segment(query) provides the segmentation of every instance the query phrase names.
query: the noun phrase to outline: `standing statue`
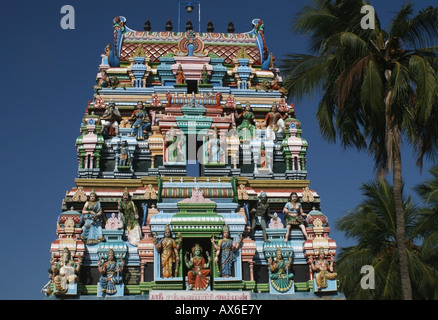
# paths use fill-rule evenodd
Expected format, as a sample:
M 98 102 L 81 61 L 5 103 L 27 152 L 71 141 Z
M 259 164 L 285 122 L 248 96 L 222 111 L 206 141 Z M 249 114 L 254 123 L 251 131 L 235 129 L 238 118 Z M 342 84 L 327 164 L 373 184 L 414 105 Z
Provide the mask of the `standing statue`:
M 179 236 L 179 242 L 177 245 L 175 240 L 171 236 L 171 231 L 169 225 L 166 225 L 164 233 L 164 237 L 159 243 L 154 235 L 154 244 L 156 249 L 161 255 L 161 263 L 162 277 L 167 278 L 173 277 L 178 275 L 179 262 L 180 262 L 179 254 L 179 250 L 182 243 L 182 238 L 180 233 Z
M 287 242 L 289 237 L 290 230 L 292 225 L 298 225 L 306 239 L 308 238 L 308 233 L 307 235 L 305 223 L 306 223 L 305 217 L 308 215 L 303 212 L 302 206 L 300 202 L 298 202 L 298 198 L 297 193 L 293 192 L 290 195 L 289 200 L 284 207 L 283 212 L 285 214 L 286 230 L 287 228 L 285 239 L 284 241 Z
M 267 200 L 268 200 L 266 193 L 262 191 L 259 196 L 259 200 L 255 208 L 251 209 L 250 213 L 252 218 L 251 219 L 251 233 L 253 237 L 257 226 L 260 226 L 263 232 L 264 241 L 268 241 L 266 233 L 266 218 L 275 218 L 270 212 L 270 207 Z
M 224 162 L 225 159 L 223 159 L 224 153 L 221 143 L 221 139 L 218 135 L 218 130 L 216 126 L 214 126 L 212 130 L 209 131 L 209 134 L 207 140 L 207 151 L 206 149 L 207 157 L 207 163 L 220 163 Z
M 98 263 L 98 270 L 101 275 L 99 282 L 101 286 L 101 292 L 104 294 L 113 295 L 117 293 L 117 289 L 116 285 L 123 283 L 123 275 L 124 261 L 121 255 L 120 258 L 120 264 L 117 260 L 113 249 L 108 250 L 108 257 L 106 263 L 102 256 Z
M 189 290 L 205 290 L 208 288 L 210 280 L 210 264 L 211 258 L 207 250 L 206 254 L 208 258 L 207 263 L 201 254 L 202 253 L 202 249 L 199 244 L 195 244 L 192 248 L 192 256 L 189 261 L 187 256 L 189 252 L 186 252 L 185 261 L 186 267 L 190 269 L 187 274 L 188 280 Z
M 118 158 L 117 168 L 122 167 L 127 167 L 131 166 L 131 157 L 127 140 L 122 140 L 118 149 L 119 153 L 118 151 L 117 159 Z
M 328 284 L 328 280 L 333 280 L 337 277 L 337 273 L 334 272 L 334 258 L 331 252 L 330 259 L 330 263 L 326 258 L 325 253 L 323 248 L 320 247 L 318 260 L 314 263 L 312 255 L 309 258 L 309 263 L 312 271 L 315 272 L 315 278 L 318 290 L 322 289 L 327 288 Z
M 185 84 L 185 77 L 183 69 L 181 64 L 180 63 L 176 72 L 176 83 L 179 84 Z
M 128 240 L 133 246 L 137 246 L 141 238 L 141 229 L 139 224 L 138 219 L 139 218 L 137 209 L 133 201 L 131 200 L 129 192 L 125 188 L 122 198 L 118 204 L 118 216 L 123 222 L 124 227 L 127 233 Z
M 240 235 L 237 243 L 230 238 L 230 234 L 228 225 L 225 225 L 223 229 L 223 238 L 218 241 L 218 244 L 215 243 L 214 234 L 211 239 L 211 242 L 214 247 L 216 251 L 215 263 L 218 267 L 219 273 L 221 277 L 233 277 L 233 265 L 236 260 L 235 252 L 237 251 L 242 240 L 242 238 Z M 220 259 L 220 265 L 219 262 L 219 257 Z
M 172 127 L 166 135 L 166 139 L 165 139 L 167 151 L 167 162 L 171 163 L 178 162 L 185 162 L 185 154 L 183 148 L 185 143 L 185 139 L 184 135 L 180 130 L 176 130 Z
M 150 117 L 146 109 L 145 109 L 142 101 L 138 101 L 137 104 L 137 108 L 132 114 L 130 120 L 134 121 L 132 125 L 131 136 L 135 136 L 137 140 L 144 140 L 145 138 L 145 133 L 151 126 L 151 122 Z
M 54 276 L 54 280 L 56 291 L 53 293 L 56 295 L 62 294 L 66 294 L 68 291 L 69 284 L 77 284 L 78 276 L 82 260 L 79 256 L 77 264 L 73 258 L 69 249 L 66 246 L 63 250 L 59 261 L 57 263 L 53 257 L 51 260 L 51 271 Z
M 276 291 L 281 292 L 287 292 L 292 287 L 293 283 L 292 277 L 293 279 L 294 274 L 289 271 L 292 261 L 292 255 L 289 255 L 288 262 L 284 260 L 282 252 L 280 248 L 277 248 L 276 253 L 276 257 L 275 261 L 269 256 L 268 262 L 271 273 L 269 277 L 270 277 L 271 284 Z
M 90 192 L 89 200 L 85 204 L 82 211 L 82 215 L 84 220 L 84 224 L 82 230 L 81 238 L 89 245 L 96 244 L 104 239 L 102 230 L 104 225 L 104 216 L 101 204 L 97 199 L 94 189 Z

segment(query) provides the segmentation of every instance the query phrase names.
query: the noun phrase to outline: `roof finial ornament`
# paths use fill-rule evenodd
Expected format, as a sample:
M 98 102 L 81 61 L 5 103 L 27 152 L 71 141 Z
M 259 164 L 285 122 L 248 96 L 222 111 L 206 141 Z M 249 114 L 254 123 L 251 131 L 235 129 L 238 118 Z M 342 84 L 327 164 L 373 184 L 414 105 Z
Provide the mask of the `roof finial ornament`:
M 173 30 L 173 26 L 171 21 L 169 18 L 166 24 L 166 31 L 170 31 L 169 32 Z
M 213 24 L 211 20 L 210 19 L 207 25 L 207 31 L 208 33 L 212 33 L 214 32 L 214 28 Z
M 185 27 L 186 29 L 186 31 L 193 30 L 193 26 L 191 21 L 189 18 L 188 20 Z
M 151 31 L 151 24 L 149 19 L 147 19 L 144 25 L 144 31 L 148 31 L 147 32 Z
M 234 33 L 235 30 L 233 22 L 230 20 L 228 24 L 228 33 Z

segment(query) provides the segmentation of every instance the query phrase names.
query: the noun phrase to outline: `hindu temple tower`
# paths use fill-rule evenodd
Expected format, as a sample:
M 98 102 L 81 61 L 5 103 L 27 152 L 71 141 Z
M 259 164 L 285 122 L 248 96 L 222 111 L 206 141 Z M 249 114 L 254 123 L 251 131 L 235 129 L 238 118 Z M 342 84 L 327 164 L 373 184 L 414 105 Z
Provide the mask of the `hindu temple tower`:
M 259 19 L 252 20 L 253 30 L 235 34 L 231 21 L 227 33 L 215 33 L 211 22 L 207 32 L 197 32 L 188 24 L 185 31 L 175 32 L 170 21 L 164 31 L 151 31 L 147 21 L 143 32 L 129 29 L 126 17 L 118 16 L 113 19 L 113 41 L 106 46 L 98 61 L 98 71 L 94 88 L 90 88 L 91 101 L 86 107 L 76 143 L 77 159 L 72 159 L 72 165 L 78 165 L 78 174 L 71 189 L 66 192 L 60 213 L 53 213 L 57 236 L 50 246 L 50 282 L 43 288 L 47 296 L 52 299 L 91 297 L 140 297 L 150 299 L 157 295 L 176 294 L 209 294 L 212 299 L 217 294 L 242 294 L 251 299 L 269 299 L 269 295 L 280 295 L 286 299 L 339 297 L 336 272 L 331 269 L 337 246 L 335 241 L 329 237 L 330 229 L 326 215 L 320 211 L 320 197 L 307 180 L 306 153 L 308 147 L 302 127 L 293 105 L 282 88 L 282 79 L 264 35 L 264 22 Z M 327 264 L 327 274 L 314 267 L 318 259 Z M 292 200 L 294 192 L 298 201 Z

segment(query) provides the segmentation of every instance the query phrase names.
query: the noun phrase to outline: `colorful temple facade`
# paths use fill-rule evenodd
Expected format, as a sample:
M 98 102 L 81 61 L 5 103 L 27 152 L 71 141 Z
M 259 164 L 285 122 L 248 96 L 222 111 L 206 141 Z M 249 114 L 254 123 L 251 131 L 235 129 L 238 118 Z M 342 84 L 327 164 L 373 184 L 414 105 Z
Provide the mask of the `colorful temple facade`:
M 57 222 L 57 238 L 51 243 L 50 282 L 42 289 L 50 298 L 119 297 L 141 296 L 145 298 L 162 297 L 168 292 L 175 294 L 196 294 L 245 293 L 247 298 L 269 299 L 269 295 L 280 295 L 292 299 L 296 296 L 311 298 L 338 297 L 339 292 L 333 263 L 337 245 L 329 236 L 330 229 L 326 216 L 320 210 L 320 198 L 316 191 L 309 188 L 306 166 L 307 143 L 302 134 L 301 124 L 282 87 L 280 72 L 274 65 L 274 56 L 268 51 L 261 19 L 252 20 L 253 30 L 245 33 L 213 33 L 198 33 L 188 26 L 186 32 L 173 32 L 170 23 L 168 30 L 161 32 L 131 30 L 121 15 L 113 20 L 114 41 L 105 48 L 96 78 L 93 100 L 87 106 L 76 142 L 78 167 L 78 175 L 73 188 L 66 193 Z

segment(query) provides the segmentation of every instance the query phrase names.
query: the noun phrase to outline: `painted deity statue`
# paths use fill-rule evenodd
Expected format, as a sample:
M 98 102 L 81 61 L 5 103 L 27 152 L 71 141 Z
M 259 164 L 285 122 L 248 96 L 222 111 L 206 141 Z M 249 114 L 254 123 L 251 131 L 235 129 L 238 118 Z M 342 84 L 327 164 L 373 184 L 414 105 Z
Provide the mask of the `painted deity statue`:
M 178 270 L 180 261 L 179 254 L 179 250 L 182 243 L 182 238 L 180 233 L 179 236 L 179 241 L 177 245 L 176 241 L 171 237 L 171 231 L 169 225 L 166 225 L 164 233 L 164 237 L 159 243 L 154 235 L 154 244 L 156 249 L 161 255 L 161 263 L 162 277 L 167 278 L 173 277 L 178 275 Z
M 78 259 L 78 263 L 76 263 L 72 256 L 70 251 L 68 248 L 64 248 L 62 252 L 61 257 L 57 263 L 53 257 L 51 260 L 51 270 L 54 276 L 55 289 L 54 295 L 66 294 L 68 292 L 68 288 L 69 284 L 77 284 L 78 276 L 82 260 L 81 258 Z
M 284 127 L 284 120 L 287 116 L 287 114 L 283 115 L 280 114 L 277 109 L 278 109 L 276 104 L 275 104 L 271 107 L 271 111 L 267 114 L 265 118 L 266 134 L 266 139 L 269 140 L 275 140 L 277 132 L 281 132 Z
M 323 247 L 319 251 L 319 257 L 315 263 L 312 256 L 309 257 L 309 263 L 312 270 L 315 274 L 315 278 L 318 290 L 325 289 L 328 285 L 328 280 L 333 280 L 337 278 L 337 274 L 334 270 L 334 258 L 331 253 L 330 262 L 327 260 Z
M 122 196 L 122 199 L 119 201 L 118 206 L 119 217 L 123 222 L 124 227 L 127 233 L 128 240 L 133 246 L 137 246 L 141 238 L 141 229 L 138 220 L 139 218 L 137 209 L 134 203 L 131 198 L 129 193 L 126 188 Z
M 253 136 L 254 138 L 255 128 L 254 121 L 255 117 L 253 112 L 249 103 L 247 103 L 244 110 L 239 114 L 238 115 L 236 111 L 236 119 L 242 119 L 241 123 L 240 124 L 237 128 L 238 133 L 242 132 L 239 136 L 241 140 L 250 140 Z M 248 133 L 249 130 L 249 135 Z
M 202 249 L 199 244 L 195 244 L 192 248 L 192 257 L 188 260 L 188 251 L 185 256 L 185 261 L 186 267 L 190 269 L 187 274 L 189 290 L 205 290 L 208 288 L 210 279 L 210 267 L 211 257 L 207 251 L 206 254 L 208 258 L 207 263 L 202 255 Z
M 220 163 L 224 161 L 223 157 L 224 153 L 223 149 L 221 145 L 221 140 L 219 136 L 218 135 L 218 131 L 217 127 L 214 127 L 213 129 L 209 131 L 209 135 L 207 141 L 207 163 Z
M 101 133 L 104 134 L 112 136 L 117 136 L 119 132 L 119 122 L 122 118 L 119 110 L 116 106 L 115 102 L 111 100 L 102 117 L 102 126 Z
M 237 251 L 242 240 L 242 238 L 240 235 L 238 242 L 233 241 L 230 237 L 229 227 L 226 225 L 223 229 L 223 238 L 219 240 L 217 244 L 215 243 L 214 234 L 210 241 L 214 247 L 216 251 L 215 262 L 218 267 L 219 272 L 220 276 L 225 278 L 233 276 L 233 265 L 236 260 L 236 256 L 235 252 Z
M 290 193 L 289 201 L 285 205 L 283 209 L 283 213 L 285 214 L 286 229 L 287 229 L 284 242 L 288 242 L 290 230 L 292 226 L 299 226 L 302 232 L 306 239 L 308 238 L 308 233 L 307 235 L 306 229 L 305 222 L 306 224 L 305 217 L 308 215 L 303 212 L 302 206 L 300 202 L 298 202 L 298 195 L 294 192 Z
M 262 141 L 260 149 L 259 163 L 259 167 L 260 169 L 264 169 L 271 170 L 272 165 L 271 164 L 271 158 L 266 152 L 266 147 L 264 143 Z
M 269 267 L 271 272 L 269 277 L 270 277 L 271 284 L 276 291 L 281 292 L 286 292 L 292 287 L 293 283 L 292 279 L 294 275 L 293 273 L 289 272 L 289 268 L 292 262 L 292 255 L 289 255 L 288 261 L 284 260 L 282 252 L 280 248 L 277 248 L 276 253 L 276 259 L 274 260 L 270 256 L 268 260 Z
M 205 64 L 203 67 L 203 69 L 201 75 L 201 84 L 208 84 L 209 82 L 209 75 Z
M 125 140 L 123 140 L 120 145 L 119 149 L 118 160 L 118 167 L 123 167 L 130 166 L 131 164 L 131 156 L 129 150 L 128 142 Z
M 90 194 L 89 199 L 85 204 L 82 211 L 82 214 L 84 222 L 82 229 L 81 239 L 89 245 L 97 244 L 99 242 L 103 240 L 103 234 L 102 230 L 104 225 L 104 216 L 101 204 L 97 199 L 96 193 L 93 189 Z
M 151 122 L 150 117 L 146 109 L 145 109 L 142 101 L 138 101 L 137 104 L 137 108 L 132 114 L 130 120 L 134 121 L 132 125 L 131 136 L 135 136 L 137 140 L 144 140 L 145 138 L 145 133 L 151 126 Z
M 181 162 L 185 161 L 185 155 L 183 149 L 185 141 L 184 135 L 178 130 L 176 130 L 172 127 L 166 135 L 167 158 L 167 162 L 173 163 L 174 162 Z
M 179 84 L 185 84 L 185 77 L 183 69 L 181 64 L 180 63 L 176 72 L 176 83 Z
M 260 226 L 263 232 L 263 236 L 265 241 L 269 241 L 266 234 L 266 220 L 269 216 L 269 218 L 275 218 L 270 212 L 270 207 L 268 202 L 268 198 L 266 193 L 262 191 L 259 196 L 259 200 L 255 208 L 251 209 L 250 213 L 251 215 L 251 233 L 253 237 L 257 226 Z
M 273 216 L 270 220 L 268 227 L 274 229 L 282 229 L 284 226 L 280 219 L 279 220 L 278 215 L 275 211 L 273 215 Z
M 110 219 L 109 217 L 105 225 L 105 229 L 113 230 L 122 229 L 123 227 L 123 222 L 117 217 L 116 216 L 114 212 L 111 215 Z
M 104 261 L 103 257 L 99 260 L 98 265 L 98 270 L 101 275 L 99 282 L 101 286 L 101 290 L 103 294 L 112 295 L 117 294 L 117 289 L 116 285 L 123 283 L 123 276 L 124 260 L 120 255 L 120 262 L 118 262 L 115 256 L 114 249 L 109 249 L 108 254 L 107 261 Z

